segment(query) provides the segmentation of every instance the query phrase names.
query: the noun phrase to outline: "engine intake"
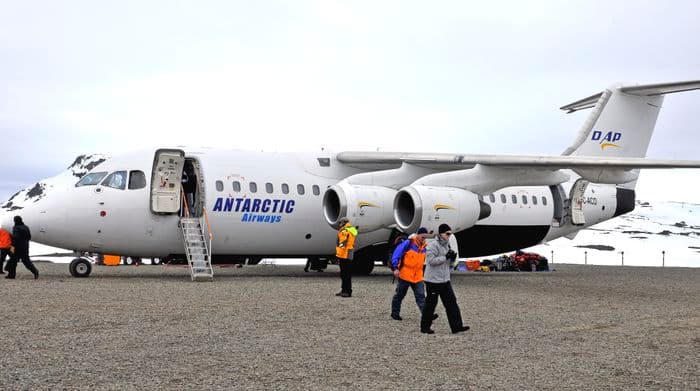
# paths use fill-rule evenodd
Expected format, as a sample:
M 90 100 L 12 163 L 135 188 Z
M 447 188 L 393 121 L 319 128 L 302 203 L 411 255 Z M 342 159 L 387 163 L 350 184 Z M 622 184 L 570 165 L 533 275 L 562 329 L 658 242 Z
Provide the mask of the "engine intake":
M 446 223 L 456 232 L 472 227 L 478 221 L 487 217 L 492 213 L 489 205 L 479 200 L 476 194 L 462 189 L 449 187 L 438 187 L 417 185 L 403 188 L 396 195 L 394 201 L 394 220 L 398 227 L 406 232 L 414 232 L 422 226 L 436 231 L 439 224 Z
M 393 202 L 396 190 L 382 186 L 352 185 L 344 181 L 329 188 L 325 193 L 323 199 L 323 208 L 324 216 L 328 224 L 335 227 L 341 217 L 348 217 L 353 225 L 357 226 L 359 232 L 371 232 L 385 227 L 394 223 L 393 212 Z

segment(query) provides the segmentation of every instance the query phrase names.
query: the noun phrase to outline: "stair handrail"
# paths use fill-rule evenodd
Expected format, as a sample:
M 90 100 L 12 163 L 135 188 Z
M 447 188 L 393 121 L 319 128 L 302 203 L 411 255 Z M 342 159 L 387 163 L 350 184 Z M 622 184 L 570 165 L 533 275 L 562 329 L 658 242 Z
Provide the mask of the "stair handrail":
M 209 260 L 211 266 L 212 258 L 211 260 L 212 254 L 212 246 L 213 236 L 210 223 L 208 217 L 207 210 L 206 212 L 206 207 L 202 207 L 203 213 L 203 217 L 200 217 L 200 222 L 202 219 L 206 223 L 208 236 L 209 236 L 209 244 L 208 248 L 209 254 Z
M 183 202 L 185 206 L 184 215 L 184 217 L 190 217 L 190 215 L 189 206 L 187 200 L 185 192 L 184 194 L 184 190 L 181 186 L 181 197 Z

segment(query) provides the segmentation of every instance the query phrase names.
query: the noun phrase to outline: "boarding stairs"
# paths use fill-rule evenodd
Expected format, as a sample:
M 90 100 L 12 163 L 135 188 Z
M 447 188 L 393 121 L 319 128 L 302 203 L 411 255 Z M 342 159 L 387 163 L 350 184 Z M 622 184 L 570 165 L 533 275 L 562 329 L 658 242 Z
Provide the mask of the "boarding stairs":
M 213 281 L 213 270 L 211 262 L 211 248 L 212 236 L 205 210 L 203 217 L 191 217 L 187 209 L 182 217 L 180 217 L 180 224 L 183 236 L 183 241 L 186 255 L 190 269 L 192 281 Z

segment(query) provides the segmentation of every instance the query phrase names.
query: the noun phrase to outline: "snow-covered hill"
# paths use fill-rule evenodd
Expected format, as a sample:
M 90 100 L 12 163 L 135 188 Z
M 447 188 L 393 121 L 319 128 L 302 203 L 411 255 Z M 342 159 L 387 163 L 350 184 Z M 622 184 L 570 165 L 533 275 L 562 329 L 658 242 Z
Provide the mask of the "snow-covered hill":
M 624 265 L 653 266 L 671 266 L 700 267 L 700 204 L 665 201 L 646 202 L 638 201 L 635 210 L 628 214 L 604 222 L 582 231 L 572 240 L 562 238 L 525 250 L 536 252 L 562 263 L 586 263 L 608 265 L 621 265 L 624 259 Z
M 700 267 L 700 204 L 665 201 L 642 202 L 638 200 L 636 208 L 632 213 L 604 222 L 586 230 L 580 231 L 574 240 L 563 238 L 525 250 L 537 252 L 549 258 L 553 256 L 555 263 L 583 263 L 621 265 L 623 253 L 625 265 L 661 266 L 663 261 L 666 266 L 681 266 Z M 64 172 L 53 177 L 43 180 L 28 188 L 18 192 L 0 206 L 0 215 L 7 213 L 21 214 L 21 208 L 35 202 L 49 194 L 53 189 L 73 186 L 85 173 L 108 158 L 103 155 L 80 155 Z M 32 254 L 45 254 L 62 250 L 34 244 Z
M 30 187 L 19 191 L 12 196 L 5 202 L 0 205 L 0 214 L 17 211 L 30 204 L 38 201 L 43 198 L 55 188 L 64 188 L 72 186 L 83 176 L 89 171 L 107 159 L 106 155 L 94 154 L 92 155 L 80 155 L 75 160 L 65 171 L 53 177 L 42 180 Z

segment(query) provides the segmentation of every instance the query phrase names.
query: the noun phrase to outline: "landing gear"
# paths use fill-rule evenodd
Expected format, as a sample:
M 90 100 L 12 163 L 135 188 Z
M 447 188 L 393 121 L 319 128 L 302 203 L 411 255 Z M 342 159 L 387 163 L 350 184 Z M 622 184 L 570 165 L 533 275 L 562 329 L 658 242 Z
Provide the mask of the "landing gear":
M 89 276 L 91 272 L 91 263 L 87 260 L 83 258 L 76 258 L 70 263 L 69 268 L 70 273 L 73 277 L 80 278 L 84 278 Z
M 388 248 L 386 243 L 364 248 L 356 253 L 352 261 L 352 274 L 357 275 L 369 275 L 373 270 L 375 261 L 384 262 L 388 252 Z
M 327 267 L 328 263 L 328 259 L 324 258 L 314 257 L 309 257 L 303 270 L 308 273 L 309 269 L 314 270 L 317 272 L 323 272 Z
M 126 256 L 122 258 L 124 265 L 140 265 L 142 262 L 141 258 L 137 257 L 126 257 Z
M 355 257 L 352 261 L 351 265 L 351 273 L 354 275 L 369 275 L 373 270 L 374 266 L 374 262 L 372 259 L 364 257 L 360 258 Z

